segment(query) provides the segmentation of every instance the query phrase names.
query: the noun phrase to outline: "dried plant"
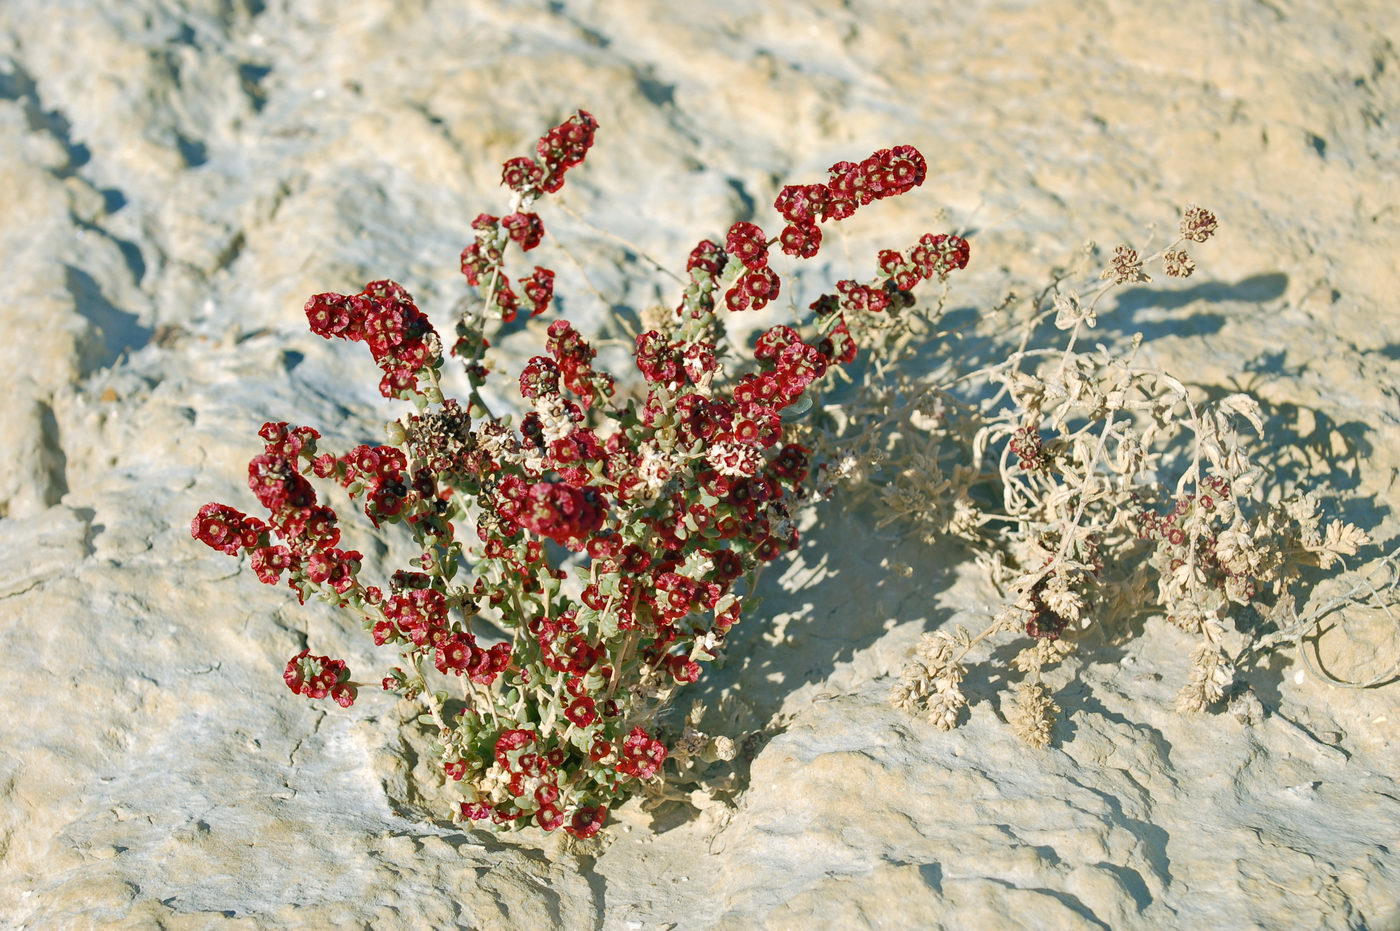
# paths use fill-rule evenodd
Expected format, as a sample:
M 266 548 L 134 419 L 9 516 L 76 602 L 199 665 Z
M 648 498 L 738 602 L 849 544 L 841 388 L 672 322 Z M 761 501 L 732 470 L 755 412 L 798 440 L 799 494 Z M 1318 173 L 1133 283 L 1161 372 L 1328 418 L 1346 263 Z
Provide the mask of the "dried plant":
M 968 653 L 993 635 L 1020 635 L 1032 641 L 1016 658 L 1008 720 L 1018 735 L 1034 747 L 1048 744 L 1056 707 L 1040 677 L 1043 669 L 1067 656 L 1095 626 L 1118 636 L 1132 617 L 1156 611 L 1196 638 L 1190 673 L 1177 698 L 1181 711 L 1201 711 L 1219 705 L 1231 690 L 1238 659 L 1255 645 L 1231 621 L 1247 608 L 1269 617 L 1290 613 L 1300 572 L 1309 565 L 1329 569 L 1369 541 L 1362 529 L 1320 515 L 1316 498 L 1302 493 L 1267 502 L 1262 496 L 1263 471 L 1250 457 L 1250 439 L 1265 433 L 1259 405 L 1242 393 L 1203 403 L 1176 377 L 1140 361 L 1140 333 L 1121 351 L 1080 347 L 1086 329 L 1095 327 L 1104 296 L 1116 287 L 1151 280 L 1145 269 L 1157 261 L 1170 277 L 1186 277 L 1196 266 L 1182 244 L 1206 242 L 1219 225 L 1211 213 L 1195 205 L 1185 210 L 1175 240 L 1147 258 L 1120 244 L 1091 289 L 1068 288 L 1066 271 L 1030 302 L 1030 316 L 1010 328 L 1016 343 L 1000 354 L 991 338 L 989 365 L 962 371 L 976 334 L 941 331 L 944 306 L 895 308 L 857 337 L 877 346 L 881 377 L 864 379 L 850 402 L 825 409 L 813 444 L 834 462 L 829 478 L 853 494 L 874 493 L 882 524 L 897 523 L 927 542 L 954 537 L 975 549 L 1008 599 L 984 631 L 927 636 L 890 697 L 897 706 L 921 713 L 942 730 L 954 726 L 967 700 L 960 688 Z M 926 346 L 932 336 L 952 347 L 930 375 L 912 376 L 901 370 L 928 370 L 926 358 L 916 367 L 898 364 Z M 1031 347 L 1048 321 L 1065 334 L 1063 346 Z M 1005 332 L 1014 294 L 988 318 Z M 1091 242 L 1080 258 L 1090 262 L 1097 251 Z

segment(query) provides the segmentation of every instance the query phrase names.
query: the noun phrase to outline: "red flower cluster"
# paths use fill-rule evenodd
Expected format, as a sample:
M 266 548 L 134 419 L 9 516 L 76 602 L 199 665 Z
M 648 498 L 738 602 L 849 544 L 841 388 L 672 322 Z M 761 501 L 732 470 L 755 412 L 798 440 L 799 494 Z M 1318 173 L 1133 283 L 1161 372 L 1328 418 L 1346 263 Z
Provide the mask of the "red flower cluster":
M 970 247 L 966 240 L 958 236 L 925 234 L 907 256 L 895 250 L 881 250 L 878 255 L 879 277 L 867 285 L 847 278 L 836 283 L 837 295 L 823 295 L 809 306 L 820 316 L 839 311 L 852 313 L 881 312 L 892 306 L 899 307 L 909 306 L 913 299 L 909 292 L 922 281 L 937 277 L 941 282 L 952 271 L 965 268 L 970 256 Z
M 927 166 L 921 154 L 911 146 L 880 150 L 859 163 L 841 162 L 831 167 L 829 184 L 788 185 L 781 190 L 773 205 L 788 222 L 777 239 L 786 254 L 810 259 L 818 253 L 823 238 L 817 222 L 848 218 L 857 208 L 878 199 L 905 193 L 925 180 Z M 726 239 L 725 249 L 744 264 L 745 269 L 725 295 L 725 306 L 732 311 L 763 308 L 780 294 L 781 281 L 767 264 L 769 243 L 760 228 L 750 222 L 734 223 Z M 937 237 L 938 243 L 921 242 L 911 270 L 898 276 L 896 288 L 907 292 L 921 277 L 946 276 L 949 267 L 966 267 L 966 242 L 960 254 L 955 246 L 944 246 L 945 237 Z M 849 287 L 844 291 L 849 309 L 881 311 L 889 301 L 875 288 L 844 282 Z M 889 278 L 903 269 L 887 272 Z
M 916 247 L 910 250 L 908 263 L 901 263 L 899 270 L 887 272 L 894 277 L 896 285 L 900 290 L 909 291 L 921 279 L 931 279 L 936 275 L 940 281 L 945 280 L 951 271 L 965 269 L 971 256 L 968 242 L 960 236 L 941 234 L 924 234 Z
M 460 268 L 470 285 L 485 289 L 485 301 L 506 322 L 516 318 L 521 302 L 503 265 L 506 242 L 515 242 L 523 252 L 536 248 L 543 240 L 545 229 L 542 219 L 534 212 L 518 211 L 501 218 L 483 212 L 471 223 L 476 239 L 462 251 Z M 589 113 L 581 111 L 540 138 L 535 149 L 540 161 L 526 157 L 512 158 L 503 164 L 502 182 L 527 202 L 562 187 L 566 170 L 582 162 L 593 141 L 598 123 Z M 552 300 L 554 272 L 536 265 L 532 274 L 519 282 L 525 297 L 530 303 L 532 317 L 544 313 Z M 452 350 L 459 355 L 479 355 L 473 333 L 464 333 Z
M 435 645 L 434 666 L 443 674 L 450 672 L 459 676 L 465 675 L 473 682 L 489 686 L 498 675 L 509 667 L 512 655 L 512 646 L 507 643 L 498 643 L 484 649 L 479 646 L 474 636 L 468 633 L 455 633 Z
M 256 549 L 263 535 L 268 527 L 260 520 L 250 517 L 231 507 L 216 503 L 208 503 L 202 507 L 191 523 L 192 536 L 214 549 L 229 555 L 237 556 L 241 549 Z
M 542 664 L 550 670 L 569 674 L 565 689 L 576 699 L 570 706 L 576 716 L 593 710 L 596 704 L 591 697 L 582 702 L 582 678 L 598 667 L 603 657 L 603 648 L 580 632 L 577 609 L 571 609 L 559 618 L 538 617 L 527 623 L 527 629 L 539 647 Z M 605 677 L 611 674 L 612 668 L 604 666 L 598 671 Z M 595 720 L 596 716 L 582 723 L 574 721 L 585 728 Z
M 552 358 L 541 356 L 534 356 L 522 370 L 519 380 L 520 392 L 525 399 L 533 401 L 546 396 L 557 396 L 561 391 L 560 383 L 561 371 L 558 365 Z
M 1156 559 L 1163 573 L 1175 572 L 1190 560 L 1205 577 L 1207 586 L 1223 592 L 1232 589 L 1247 598 L 1253 598 L 1258 592 L 1258 580 L 1248 573 L 1231 571 L 1221 562 L 1217 553 L 1219 524 L 1217 510 L 1220 503 L 1231 497 L 1230 483 L 1218 476 L 1208 475 L 1202 478 L 1197 493 L 1180 496 L 1174 500 L 1172 507 L 1162 514 L 1146 506 L 1135 516 L 1139 539 L 1157 541 Z M 1197 532 L 1194 538 L 1187 531 L 1188 520 L 1204 516 L 1207 528 Z
M 902 145 L 877 151 L 859 163 L 839 162 L 829 169 L 828 195 L 821 211 L 822 219 L 843 219 L 852 215 L 859 208 L 879 199 L 902 194 L 922 184 L 926 176 L 927 164 L 920 152 L 912 146 Z
M 822 240 L 821 229 L 813 222 L 797 222 L 785 226 L 778 238 L 784 253 L 805 259 L 814 257 L 819 251 Z
M 585 408 L 612 396 L 614 392 L 614 380 L 609 374 L 596 372 L 590 365 L 597 353 L 566 320 L 556 320 L 548 327 L 546 347 L 557 363 L 561 373 L 564 387 L 580 398 Z
M 344 551 L 337 549 L 323 549 L 311 553 L 307 560 L 306 573 L 308 580 L 315 584 L 327 584 L 338 593 L 343 594 L 356 584 L 356 575 L 359 569 L 362 556 L 358 551 Z
M 925 159 L 914 147 L 905 145 L 879 150 L 859 163 L 839 162 L 829 169 L 829 181 L 825 184 L 790 185 L 782 188 L 774 202 L 774 207 L 789 223 L 778 236 L 784 253 L 810 259 L 818 253 L 822 239 L 818 221 L 846 219 L 859 208 L 878 199 L 902 194 L 923 183 L 927 171 Z
M 582 162 L 592 144 L 598 127 L 596 119 L 587 111 L 579 110 L 565 122 L 555 127 L 539 139 L 536 145 L 537 160 L 526 157 L 511 158 L 503 165 L 502 184 L 525 196 L 537 196 L 542 192 L 554 192 L 562 188 L 565 171 Z
M 509 159 L 503 165 L 502 184 L 523 195 L 537 194 L 540 190 L 540 184 L 544 176 L 544 168 L 532 158 L 522 156 Z
M 553 296 L 555 272 L 535 265 L 534 271 L 530 276 L 522 280 L 522 289 L 526 297 L 532 303 L 531 316 L 539 316 L 547 310 Z
M 345 661 L 324 656 L 315 657 L 309 655 L 309 649 L 304 649 L 288 661 L 284 674 L 284 679 L 289 689 L 295 693 L 314 699 L 329 697 L 342 707 L 350 707 L 357 696 L 357 687 L 349 682 L 350 674 Z
M 760 337 L 755 357 L 773 368 L 758 375 L 748 375 L 741 378 L 734 392 L 734 397 L 741 407 L 741 412 L 753 418 L 767 418 L 795 402 L 813 382 L 824 375 L 833 358 L 822 351 L 821 345 L 810 345 L 802 341 L 795 331 L 785 326 L 775 326 Z
M 405 290 L 391 280 L 369 282 L 359 294 L 351 296 L 333 293 L 318 294 L 309 299 L 305 308 L 312 332 L 328 339 L 334 337 L 366 342 L 385 375 L 379 385 L 384 397 L 401 398 L 416 390 L 419 378 L 428 369 L 435 369 L 441 361 L 436 334 L 426 316 L 421 313 Z
M 448 625 L 448 608 L 444 594 L 434 589 L 412 589 L 394 594 L 383 602 L 381 609 L 385 619 L 374 625 L 372 632 L 377 644 L 399 640 L 408 640 L 420 646 L 438 645 L 450 636 Z
M 542 191 L 556 192 L 563 184 L 564 174 L 568 169 L 581 163 L 593 143 L 598 124 L 595 118 L 587 111 L 579 110 L 565 122 L 555 127 L 539 139 L 536 146 L 536 153 L 544 169 L 544 178 L 541 184 Z
M 715 309 L 714 293 L 717 289 L 717 283 L 727 261 L 727 255 L 717 243 L 707 239 L 697 244 L 688 257 L 687 270 L 690 280 L 677 311 L 678 315 L 687 313 L 694 319 L 703 319 Z
M 1017 457 L 1020 470 L 1029 471 L 1046 468 L 1049 464 L 1041 434 L 1034 426 L 1024 426 L 1014 431 L 1008 444 L 1010 452 Z
M 493 804 L 487 800 L 461 803 L 461 815 L 464 820 L 492 822 L 501 825 L 523 820 L 533 810 L 533 822 L 548 831 L 563 827 L 568 832 L 582 838 L 592 837 L 606 823 L 607 806 L 586 803 L 577 805 L 571 814 L 565 815 L 561 782 L 565 775 L 561 770 L 567 755 L 561 747 L 544 750 L 537 732 L 530 729 L 519 728 L 502 731 L 495 741 L 493 757 L 496 767 L 504 774 L 510 800 Z M 447 775 L 459 780 L 467 769 L 463 761 L 445 764 Z
M 288 583 L 304 602 L 308 583 L 315 585 L 325 584 L 342 594 L 354 586 L 361 553 L 336 549 L 340 536 L 337 516 L 332 508 L 318 504 L 314 489 L 300 471 L 300 464 L 315 459 L 319 433 L 310 427 L 291 428 L 286 422 L 268 422 L 258 432 L 265 442 L 264 452 L 249 461 L 249 487 L 270 514 L 270 525 L 216 502 L 203 506 L 191 525 L 192 536 L 215 549 L 236 556 L 241 549 L 250 553 L 253 568 L 261 582 L 275 585 L 285 570 L 290 572 Z M 267 533 L 270 528 L 285 545 L 270 545 Z
M 459 267 L 470 285 L 485 288 L 484 297 L 488 306 L 493 307 L 503 321 L 509 322 L 516 318 L 520 304 L 519 297 L 511 287 L 511 279 L 504 270 L 504 251 L 507 240 L 517 241 L 523 251 L 537 245 L 543 235 L 543 227 L 536 215 L 534 226 L 516 220 L 514 229 L 504 230 L 501 218 L 483 212 L 471 222 L 477 240 L 462 251 Z M 542 284 L 540 273 L 549 271 L 535 266 L 536 271 L 530 280 L 537 295 Z M 543 304 L 531 297 L 536 313 L 542 312 L 548 301 Z M 516 214 L 506 217 L 508 221 L 522 215 Z M 547 286 L 552 297 L 552 279 Z
M 655 775 L 660 769 L 668 754 L 667 748 L 659 741 L 654 739 L 641 726 L 634 728 L 624 741 L 622 758 L 617 765 L 617 771 L 624 776 L 645 780 Z
M 518 244 L 522 251 L 528 251 L 538 246 L 544 235 L 544 229 L 543 222 L 536 213 L 513 213 L 501 219 L 500 224 L 507 232 L 510 239 Z
M 673 386 L 684 384 L 700 385 L 717 370 L 718 362 L 713 348 L 703 343 L 695 342 L 689 343 L 669 341 L 658 332 L 653 330 L 639 335 L 635 341 L 634 359 L 638 368 L 649 383 Z
M 766 237 L 761 229 L 754 224 L 746 222 L 736 222 L 731 228 L 726 238 L 725 249 L 729 255 L 739 259 L 747 269 L 753 270 L 767 265 L 767 253 L 768 245 Z
M 747 222 L 738 222 L 732 226 L 727 236 L 725 248 L 728 254 L 740 260 L 746 269 L 725 294 L 726 307 L 732 311 L 763 308 L 770 301 L 778 296 L 780 289 L 780 279 L 768 265 L 768 242 L 764 233 L 758 226 Z
M 777 297 L 781 289 L 781 280 L 771 267 L 764 266 L 746 270 L 736 281 L 734 286 L 725 293 L 726 308 L 731 311 L 760 310 Z
M 338 472 L 341 482 L 348 487 L 352 498 L 365 493 L 365 513 L 376 527 L 382 519 L 391 519 L 400 514 L 410 493 L 406 476 L 407 460 L 403 453 L 394 447 L 360 445 L 340 459 L 342 467 Z
M 517 501 L 518 511 L 515 521 L 524 528 L 575 550 L 582 549 L 584 540 L 602 525 L 607 504 L 606 500 L 593 488 L 581 488 L 557 482 L 538 482 L 529 486 Z
M 460 258 L 460 270 L 471 286 L 480 286 L 492 278 L 493 273 L 500 274 L 499 269 L 504 256 L 503 249 L 503 240 L 500 234 L 500 218 L 487 213 L 480 213 L 470 224 L 477 241 L 464 248 Z

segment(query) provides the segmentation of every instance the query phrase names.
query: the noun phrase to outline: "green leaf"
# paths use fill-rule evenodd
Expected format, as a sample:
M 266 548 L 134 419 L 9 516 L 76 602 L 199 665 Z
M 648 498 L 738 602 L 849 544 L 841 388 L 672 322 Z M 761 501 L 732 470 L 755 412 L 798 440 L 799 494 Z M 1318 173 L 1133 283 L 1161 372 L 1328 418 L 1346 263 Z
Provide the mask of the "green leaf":
M 744 269 L 743 263 L 735 257 L 731 256 L 728 260 L 720 275 L 719 286 L 726 288 L 730 287 L 737 279 Z

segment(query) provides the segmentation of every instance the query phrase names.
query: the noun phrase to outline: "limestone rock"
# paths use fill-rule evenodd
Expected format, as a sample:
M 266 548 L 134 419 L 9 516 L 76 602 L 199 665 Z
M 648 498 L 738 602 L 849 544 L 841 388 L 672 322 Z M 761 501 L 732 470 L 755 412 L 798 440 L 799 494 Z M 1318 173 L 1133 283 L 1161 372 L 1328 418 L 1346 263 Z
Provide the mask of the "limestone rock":
M 311 706 L 282 687 L 281 665 L 306 643 L 374 673 L 387 666 L 353 619 L 294 599 L 190 539 L 188 519 L 210 499 L 248 507 L 244 468 L 264 419 L 314 424 L 337 446 L 376 440 L 390 411 L 364 350 L 309 334 L 300 308 L 308 295 L 392 276 L 440 319 L 460 294 L 456 260 L 478 211 L 502 212 L 499 164 L 576 106 L 598 115 L 599 143 L 557 202 L 540 205 L 551 235 L 535 256 L 557 271 L 561 308 L 585 333 L 606 329 L 610 308 L 673 301 L 672 287 L 636 251 L 678 268 L 695 242 L 743 218 L 765 223 L 779 183 L 821 179 L 829 163 L 908 142 L 929 156 L 931 178 L 916 194 L 857 217 L 784 290 L 812 296 L 821 283 L 855 273 L 872 249 L 950 225 L 974 231 L 976 261 L 950 292 L 954 308 L 991 308 L 1011 289 L 1029 294 L 1086 239 L 1140 242 L 1184 202 L 1208 204 L 1223 224 L 1189 283 L 1138 286 L 1099 312 L 1098 340 L 1145 334 L 1144 354 L 1213 391 L 1251 390 L 1266 402 L 1278 474 L 1333 489 L 1347 518 L 1393 540 L 1400 372 L 1400 207 L 1394 199 L 1400 81 L 1394 3 L 1175 4 L 1169 12 L 1129 2 L 1012 4 L 645 2 L 430 4 L 397 0 L 9 2 L 0 7 L 0 361 L 11 378 L 0 416 L 0 631 L 0 924 L 17 927 L 736 928 L 758 927 L 1394 927 L 1400 895 L 1400 687 L 1352 693 L 1320 685 L 1284 652 L 1253 669 L 1236 713 L 1181 719 L 1170 710 L 1190 647 L 1164 624 L 1127 643 L 1095 646 L 1049 681 L 1064 715 L 1046 751 L 1022 748 L 1002 721 L 998 682 L 969 678 L 969 723 L 946 735 L 889 707 L 883 698 L 920 631 L 974 616 L 994 601 L 964 552 L 889 542 L 866 515 L 833 509 L 734 636 L 728 666 L 696 686 L 698 695 L 730 694 L 746 786 L 732 807 L 623 809 L 606 841 L 574 847 L 533 833 L 502 842 L 432 818 L 438 786 L 390 700 L 367 695 L 349 711 Z M 1323 634 L 1320 656 L 1336 672 L 1396 650 L 1390 623 L 1373 612 Z M 531 356 L 539 333 L 522 328 L 495 347 L 505 370 Z M 380 561 L 394 558 L 357 529 L 349 539 Z M 570 216 L 562 204 L 636 246 L 624 247 Z M 780 306 L 739 325 L 779 322 Z

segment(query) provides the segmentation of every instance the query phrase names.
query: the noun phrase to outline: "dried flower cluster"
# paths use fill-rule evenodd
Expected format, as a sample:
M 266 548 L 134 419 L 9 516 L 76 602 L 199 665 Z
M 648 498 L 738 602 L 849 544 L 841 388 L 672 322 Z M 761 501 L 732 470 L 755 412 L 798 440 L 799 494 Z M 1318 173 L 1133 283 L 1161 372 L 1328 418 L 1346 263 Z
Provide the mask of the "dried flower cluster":
M 503 183 L 513 193 L 510 213 L 478 216 L 460 264 L 469 290 L 450 350 L 465 366 L 471 391 L 465 402 L 442 396 L 444 342 L 404 289 L 391 281 L 373 281 L 358 293 L 313 295 L 304 308 L 313 333 L 367 343 L 383 374 L 379 390 L 418 409 L 386 425 L 387 444 L 324 452 L 316 429 L 269 422 L 260 431 L 265 447 L 249 465 L 249 485 L 270 516 L 265 522 L 222 504 L 207 504 L 193 520 L 192 535 L 224 554 L 247 553 L 258 578 L 356 611 L 376 644 L 396 651 L 400 661 L 382 678 L 382 689 L 421 704 L 445 778 L 461 789 L 455 817 L 501 830 L 532 824 L 585 838 L 597 833 L 618 801 L 638 791 L 655 797 L 668 759 L 679 779 L 698 764 L 734 757 L 733 740 L 700 733 L 696 713 L 668 743 L 657 713 L 720 652 L 766 565 L 797 545 L 796 512 L 815 498 L 816 471 L 792 418 L 820 398 L 836 370 L 856 360 L 860 319 L 914 304 L 913 288 L 967 265 L 969 246 L 957 236 L 927 234 L 907 252 L 882 251 L 869 281 L 840 280 L 800 326 L 775 325 L 762 332 L 748 360 L 730 355 L 722 316 L 761 308 L 781 293 L 770 247 L 804 260 L 818 254 L 824 224 L 923 183 L 927 167 L 918 151 L 905 145 L 831 167 L 827 182 L 784 187 L 774 205 L 787 225 L 772 239 L 755 223 L 735 223 L 721 242 L 702 240 L 689 255 L 687 286 L 674 310 L 649 313 L 650 329 L 635 336 L 631 399 L 597 366 L 594 346 L 565 319 L 548 324 L 543 353 L 530 359 L 517 379 L 524 417 L 494 416 L 478 390 L 491 374 L 484 360 L 490 334 L 528 303 L 532 316 L 550 309 L 554 273 L 537 265 L 513 284 L 507 261 L 538 246 L 547 231 L 532 206 L 586 156 L 598 126 L 582 110 L 539 140 L 535 158 L 513 158 L 504 164 Z M 375 526 L 402 524 L 422 554 L 380 586 L 361 579 L 361 553 L 339 549 L 339 515 L 319 499 L 308 475 L 341 486 Z M 351 681 L 344 662 L 301 651 L 287 666 L 286 683 L 297 694 L 351 704 L 365 685 Z M 460 699 L 439 686 L 455 680 Z

